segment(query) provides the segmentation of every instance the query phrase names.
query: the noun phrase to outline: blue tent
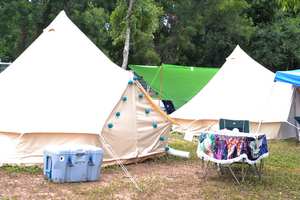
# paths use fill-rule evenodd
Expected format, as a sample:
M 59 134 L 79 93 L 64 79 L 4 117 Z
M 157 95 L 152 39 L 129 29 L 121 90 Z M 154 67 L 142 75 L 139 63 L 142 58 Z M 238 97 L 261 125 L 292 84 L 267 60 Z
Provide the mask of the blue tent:
M 275 81 L 279 81 L 289 83 L 297 87 L 300 87 L 300 69 L 296 69 L 298 70 L 282 71 L 280 71 L 276 72 L 275 79 Z

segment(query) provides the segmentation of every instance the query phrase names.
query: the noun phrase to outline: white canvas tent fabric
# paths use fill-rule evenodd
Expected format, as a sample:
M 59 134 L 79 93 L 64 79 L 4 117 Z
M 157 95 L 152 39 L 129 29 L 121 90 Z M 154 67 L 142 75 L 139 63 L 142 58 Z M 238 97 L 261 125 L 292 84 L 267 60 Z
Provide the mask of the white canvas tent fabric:
M 291 104 L 291 108 L 288 119 L 287 119 L 286 123 L 283 123 L 280 128 L 280 135 L 284 135 L 290 137 L 296 137 L 300 142 L 300 125 L 295 119 L 295 117 L 299 117 L 300 115 L 300 92 L 298 89 L 294 88 L 293 98 L 292 99 Z
M 0 119 L 1 123 L 0 130 L 7 132 L 17 132 L 21 133 L 36 132 L 42 132 L 46 130 L 50 132 L 92 133 L 97 134 L 122 94 L 126 87 L 131 74 L 125 70 L 121 70 L 102 53 L 66 16 L 62 11 L 33 43 L 0 76 L 0 97 L 1 95 Z
M 280 134 L 279 130 L 281 123 L 287 120 L 289 114 L 293 90 L 288 84 L 273 82 L 275 74 L 262 66 L 245 53 L 238 45 L 231 54 L 218 72 L 202 90 L 192 99 L 186 104 L 172 114 L 171 117 L 175 118 L 187 128 L 191 127 L 194 129 L 204 128 L 210 126 L 214 129 L 218 129 L 218 120 L 221 118 L 239 120 L 249 120 L 251 123 L 251 131 L 255 132 L 259 131 L 267 134 L 268 138 L 285 138 L 290 136 Z M 257 130 L 260 121 L 264 122 L 259 130 Z
M 292 135 L 296 135 L 299 141 L 300 141 L 300 123 L 295 120 L 295 117 L 299 118 L 300 114 L 300 91 L 299 86 L 300 86 L 299 82 L 300 78 L 300 70 L 298 69 L 299 70 L 283 71 L 277 71 L 275 77 L 275 81 L 284 82 L 293 85 L 294 90 L 293 101 L 292 101 L 290 114 L 287 123 L 283 126 L 281 127 L 281 131 Z
M 131 159 L 162 152 L 164 148 L 163 144 L 159 140 L 160 135 L 167 134 L 170 128 L 170 123 L 167 117 L 152 103 L 150 98 L 143 98 L 143 101 L 133 94 L 140 93 L 147 95 L 137 83 L 127 84 L 132 77 L 130 73 L 120 68 L 107 58 L 71 21 L 63 10 L 34 42 L 0 75 L 0 163 L 41 163 L 43 150 L 48 145 L 54 145 L 67 144 L 72 145 L 81 144 L 104 145 L 98 137 L 101 133 L 105 136 L 120 159 Z M 117 124 L 108 131 L 107 124 L 114 117 L 117 106 L 121 114 Z M 149 116 L 137 117 L 143 106 L 151 108 L 154 112 Z M 123 93 L 130 93 L 131 97 L 124 103 L 121 98 Z M 155 120 L 159 128 L 153 129 L 150 120 Z M 115 159 L 106 154 L 105 158 L 111 160 Z M 120 132 L 119 136 L 114 134 Z M 114 135 L 113 139 L 109 140 Z

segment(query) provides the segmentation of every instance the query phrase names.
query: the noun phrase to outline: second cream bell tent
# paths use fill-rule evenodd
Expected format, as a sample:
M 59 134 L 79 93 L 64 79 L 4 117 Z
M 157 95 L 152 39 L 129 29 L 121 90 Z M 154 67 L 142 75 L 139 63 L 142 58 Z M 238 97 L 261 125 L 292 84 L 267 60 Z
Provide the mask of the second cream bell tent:
M 236 120 L 250 120 L 250 132 L 261 132 L 266 133 L 268 138 L 284 138 L 293 137 L 289 133 L 282 131 L 281 127 L 288 118 L 290 110 L 291 100 L 293 92 L 290 85 L 278 82 L 274 83 L 274 78 L 275 74 L 258 63 L 249 56 L 238 46 L 237 46 L 217 73 L 200 92 L 187 103 L 170 116 L 174 118 L 181 124 L 182 130 L 190 131 L 204 129 L 210 129 L 217 130 L 219 127 L 218 121 L 222 118 Z
M 166 141 L 162 139 L 169 131 L 171 127 L 170 118 L 161 111 L 137 82 L 133 80 L 130 73 L 120 68 L 107 58 L 72 22 L 66 15 L 63 10 L 34 42 L 0 75 L 0 163 L 27 164 L 41 163 L 43 151 L 47 146 L 58 145 L 96 145 L 104 148 L 105 155 L 104 162 L 113 162 L 117 159 L 128 161 L 145 157 L 164 152 Z M 114 157 L 110 154 L 113 149 Z

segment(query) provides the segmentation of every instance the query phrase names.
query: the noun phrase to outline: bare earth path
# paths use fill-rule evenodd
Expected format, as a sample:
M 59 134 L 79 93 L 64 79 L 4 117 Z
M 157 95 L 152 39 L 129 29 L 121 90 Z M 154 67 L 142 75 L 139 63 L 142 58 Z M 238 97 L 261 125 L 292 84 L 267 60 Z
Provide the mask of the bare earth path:
M 104 169 L 102 175 L 101 180 L 97 182 L 59 184 L 51 183 L 44 179 L 42 174 L 8 173 L 0 169 L 0 177 L 1 181 L 0 186 L 0 198 L 23 199 L 139 199 L 143 198 L 148 199 L 201 199 L 198 192 L 203 181 L 199 178 L 199 170 L 201 170 L 199 163 L 195 162 L 191 163 L 181 162 L 174 162 L 174 164 L 166 163 L 148 162 L 126 166 L 130 172 L 137 180 L 140 186 L 144 190 L 141 192 L 137 191 L 125 176 L 119 168 L 108 169 Z

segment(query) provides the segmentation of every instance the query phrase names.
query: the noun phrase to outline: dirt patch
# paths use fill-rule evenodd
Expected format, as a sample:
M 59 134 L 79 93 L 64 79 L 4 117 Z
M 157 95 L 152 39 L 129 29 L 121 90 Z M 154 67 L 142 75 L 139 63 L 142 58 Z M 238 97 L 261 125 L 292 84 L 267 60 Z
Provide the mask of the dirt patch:
M 151 162 L 128 165 L 127 167 L 132 176 L 134 176 L 139 184 L 143 188 L 143 192 L 138 192 L 126 176 L 122 172 L 120 168 L 108 169 L 104 169 L 102 175 L 101 180 L 96 182 L 74 183 L 56 184 L 45 180 L 42 174 L 35 175 L 23 173 L 7 173 L 0 169 L 0 175 L 1 179 L 0 186 L 0 198 L 19 199 L 105 199 L 111 197 L 111 199 L 137 199 L 140 197 L 144 197 L 148 199 L 155 199 L 163 196 L 167 199 L 172 197 L 177 199 L 180 198 L 188 197 L 188 199 L 200 199 L 197 197 L 185 196 L 189 194 L 189 190 L 194 190 L 201 181 L 197 174 L 201 168 L 199 166 L 197 162 L 191 163 L 177 162 L 179 163 L 158 163 L 149 161 Z M 102 197 L 97 195 L 103 195 Z
M 201 161 L 197 160 L 153 160 L 142 163 L 127 165 L 126 167 L 137 182 L 142 191 L 138 191 L 130 181 L 129 178 L 124 175 L 119 167 L 106 168 L 102 170 L 102 176 L 100 181 L 95 182 L 73 183 L 56 184 L 45 180 L 42 174 L 14 173 L 0 169 L 0 175 L 1 179 L 0 186 L 0 199 L 20 199 L 24 200 L 31 199 L 68 199 L 109 200 L 113 199 L 124 200 L 155 200 L 160 199 L 165 200 L 184 199 L 216 199 L 220 200 L 235 199 L 299 199 L 300 195 L 299 184 L 294 184 L 300 180 L 300 174 L 281 173 L 282 170 L 274 170 L 268 167 L 261 181 L 254 177 L 250 177 L 241 185 L 234 184 L 231 176 L 219 176 L 213 164 L 210 168 L 205 179 Z

